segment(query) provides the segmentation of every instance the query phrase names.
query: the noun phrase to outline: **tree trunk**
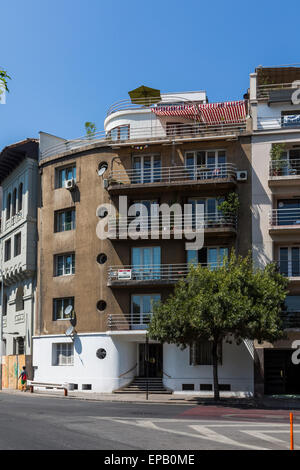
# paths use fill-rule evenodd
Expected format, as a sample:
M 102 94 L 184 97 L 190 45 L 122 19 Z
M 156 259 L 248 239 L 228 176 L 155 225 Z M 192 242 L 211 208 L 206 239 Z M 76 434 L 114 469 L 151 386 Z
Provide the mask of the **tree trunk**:
M 213 373 L 214 393 L 214 398 L 216 401 L 220 400 L 219 388 L 218 377 L 218 341 L 213 341 L 212 350 L 213 369 Z

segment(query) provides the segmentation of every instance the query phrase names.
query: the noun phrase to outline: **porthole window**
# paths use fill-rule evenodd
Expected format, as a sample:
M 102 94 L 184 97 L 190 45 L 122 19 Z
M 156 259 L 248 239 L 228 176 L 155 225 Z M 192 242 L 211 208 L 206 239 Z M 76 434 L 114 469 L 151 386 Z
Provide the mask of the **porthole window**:
M 104 264 L 107 260 L 107 255 L 104 253 L 102 253 L 98 255 L 97 258 L 97 262 L 100 264 Z
M 96 356 L 100 359 L 104 359 L 106 357 L 106 353 L 107 354 L 105 349 L 101 348 L 99 348 L 96 352 Z
M 100 209 L 98 211 L 98 217 L 103 218 L 107 216 L 108 215 L 108 211 L 106 207 L 100 207 Z
M 98 175 L 101 176 L 105 173 L 108 168 L 108 163 L 106 162 L 101 162 L 98 166 Z
M 107 305 L 105 301 L 103 300 L 101 300 L 97 302 L 97 308 L 99 311 L 103 311 L 105 310 Z

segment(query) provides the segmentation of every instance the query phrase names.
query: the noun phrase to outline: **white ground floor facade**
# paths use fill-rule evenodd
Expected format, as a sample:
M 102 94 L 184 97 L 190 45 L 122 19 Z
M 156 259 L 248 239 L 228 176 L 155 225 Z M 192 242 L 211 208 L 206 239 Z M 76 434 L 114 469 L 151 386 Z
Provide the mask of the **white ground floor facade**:
M 64 335 L 46 335 L 33 337 L 33 356 L 34 380 L 42 382 L 63 383 L 75 384 L 75 389 L 95 392 L 110 393 L 130 383 L 135 376 L 145 377 L 146 372 L 144 364 L 145 347 L 145 332 L 130 331 L 113 333 L 115 332 L 76 334 L 73 339 Z M 165 344 L 163 345 L 150 341 L 148 349 L 149 353 L 148 376 L 162 377 L 165 387 L 175 392 L 189 392 L 208 395 L 213 383 L 212 365 L 191 365 L 190 348 L 181 350 L 174 345 Z M 254 387 L 253 359 L 244 343 L 239 346 L 223 342 L 222 349 L 222 361 L 218 368 L 219 374 L 219 383 L 223 386 L 224 394 L 230 392 L 237 395 L 252 396 Z

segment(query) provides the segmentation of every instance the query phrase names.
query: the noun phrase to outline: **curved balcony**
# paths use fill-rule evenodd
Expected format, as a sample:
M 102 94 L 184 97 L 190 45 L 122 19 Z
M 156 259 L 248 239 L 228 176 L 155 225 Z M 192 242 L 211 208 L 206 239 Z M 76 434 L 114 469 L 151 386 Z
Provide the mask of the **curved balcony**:
M 210 164 L 199 166 L 194 166 L 188 167 L 183 165 L 168 167 L 163 167 L 144 169 L 112 170 L 109 175 L 108 180 L 108 190 L 111 192 L 119 192 L 143 188 L 147 189 L 152 188 L 161 188 L 161 187 L 173 189 L 176 187 L 185 188 L 206 186 L 210 184 L 218 184 L 219 188 L 226 187 L 232 187 L 236 185 L 236 168 L 232 163 L 219 164 L 221 165 Z
M 54 145 L 46 148 L 42 151 L 40 157 L 41 159 L 71 151 L 81 151 L 86 147 L 91 147 L 92 145 L 115 146 L 134 144 L 167 143 L 211 139 L 217 136 L 229 138 L 233 138 L 241 134 L 246 132 L 246 123 L 244 121 L 236 123 L 232 122 L 214 123 L 207 124 L 202 122 L 190 124 L 185 123 L 176 125 L 171 131 L 167 128 L 160 126 L 151 126 L 150 121 L 147 126 L 137 127 L 131 126 L 129 130 L 124 134 L 120 133 L 116 136 L 112 136 L 111 132 L 101 131 L 71 140 L 65 140 Z

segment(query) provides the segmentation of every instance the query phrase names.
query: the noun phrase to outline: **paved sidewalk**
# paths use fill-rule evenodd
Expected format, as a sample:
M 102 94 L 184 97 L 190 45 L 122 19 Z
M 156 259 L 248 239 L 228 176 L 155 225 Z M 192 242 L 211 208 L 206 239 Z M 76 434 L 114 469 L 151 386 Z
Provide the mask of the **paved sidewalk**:
M 186 395 L 168 394 L 149 394 L 148 401 L 145 394 L 124 394 L 104 393 L 69 391 L 68 397 L 64 397 L 63 390 L 37 390 L 32 394 L 28 389 L 26 393 L 18 390 L 3 389 L 2 393 L 14 394 L 28 396 L 41 396 L 64 399 L 66 400 L 71 399 L 87 401 L 112 402 L 134 403 L 179 404 L 197 406 L 197 405 L 208 406 L 236 407 L 240 408 L 265 409 L 300 410 L 300 397 L 264 397 L 260 399 L 246 398 L 221 398 L 220 402 L 215 402 L 213 398 L 209 397 L 204 397 L 194 396 L 190 394 Z

